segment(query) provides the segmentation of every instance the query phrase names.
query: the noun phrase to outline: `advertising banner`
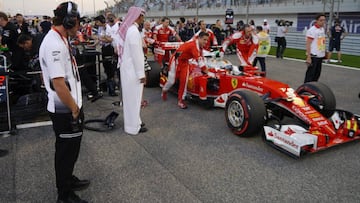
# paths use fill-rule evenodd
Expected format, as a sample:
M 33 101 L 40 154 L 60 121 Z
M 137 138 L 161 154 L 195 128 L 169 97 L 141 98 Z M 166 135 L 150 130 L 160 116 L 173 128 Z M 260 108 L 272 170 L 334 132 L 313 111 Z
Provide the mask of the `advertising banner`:
M 340 25 L 346 29 L 344 30 L 350 34 L 360 34 L 360 12 L 350 12 L 348 13 L 339 13 L 339 15 Z M 303 31 L 305 28 L 308 29 L 313 25 L 315 21 L 315 17 L 317 14 L 313 13 L 315 14 L 298 14 L 297 32 L 298 31 Z M 329 19 L 327 13 L 327 20 Z

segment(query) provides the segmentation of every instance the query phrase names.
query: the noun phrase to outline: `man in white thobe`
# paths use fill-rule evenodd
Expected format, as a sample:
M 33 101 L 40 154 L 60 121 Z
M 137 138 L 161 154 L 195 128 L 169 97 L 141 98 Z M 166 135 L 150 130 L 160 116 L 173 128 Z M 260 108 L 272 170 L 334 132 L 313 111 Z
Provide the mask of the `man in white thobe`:
M 124 21 L 119 28 L 119 34 L 120 36 L 118 49 L 120 66 L 121 80 L 123 102 L 124 124 L 124 128 L 125 132 L 131 135 L 136 135 L 147 131 L 140 117 L 140 112 L 143 90 L 145 81 L 144 60 L 144 55 L 142 45 L 142 39 L 138 26 L 144 22 L 145 11 L 138 7 L 131 7 Z

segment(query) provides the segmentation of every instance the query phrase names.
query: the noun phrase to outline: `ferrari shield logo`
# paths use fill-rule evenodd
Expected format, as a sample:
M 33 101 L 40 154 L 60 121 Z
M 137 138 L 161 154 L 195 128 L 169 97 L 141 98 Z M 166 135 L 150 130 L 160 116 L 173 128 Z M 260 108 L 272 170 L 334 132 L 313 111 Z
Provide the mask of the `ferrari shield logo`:
M 238 84 L 238 82 L 237 78 L 232 78 L 231 80 L 231 84 L 234 90 L 237 86 Z

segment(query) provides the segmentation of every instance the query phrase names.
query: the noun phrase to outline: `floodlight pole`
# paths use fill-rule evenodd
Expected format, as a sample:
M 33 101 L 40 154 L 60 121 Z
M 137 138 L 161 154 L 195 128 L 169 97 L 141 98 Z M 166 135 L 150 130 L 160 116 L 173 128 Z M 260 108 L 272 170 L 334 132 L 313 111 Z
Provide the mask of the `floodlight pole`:
M 247 8 L 246 13 L 246 22 L 248 25 L 249 21 L 249 16 L 248 18 L 249 14 L 249 0 L 247 0 L 246 3 L 246 10 Z
M 199 6 L 198 3 L 199 5 L 199 0 L 196 0 L 196 19 L 198 19 L 199 10 Z
M 96 16 L 95 4 L 95 0 L 93 0 L 93 8 L 94 16 Z

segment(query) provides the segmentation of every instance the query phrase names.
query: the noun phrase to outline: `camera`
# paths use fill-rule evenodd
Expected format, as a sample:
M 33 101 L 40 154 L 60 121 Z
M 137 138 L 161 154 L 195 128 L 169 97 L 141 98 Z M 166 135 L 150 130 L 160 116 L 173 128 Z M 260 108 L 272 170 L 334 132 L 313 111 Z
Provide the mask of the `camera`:
M 293 25 L 293 21 L 290 21 L 281 19 L 279 20 L 275 20 L 275 23 L 279 26 L 287 26 L 288 27 Z

